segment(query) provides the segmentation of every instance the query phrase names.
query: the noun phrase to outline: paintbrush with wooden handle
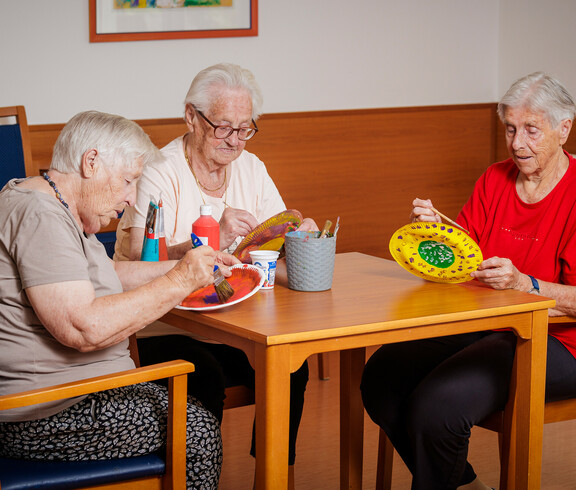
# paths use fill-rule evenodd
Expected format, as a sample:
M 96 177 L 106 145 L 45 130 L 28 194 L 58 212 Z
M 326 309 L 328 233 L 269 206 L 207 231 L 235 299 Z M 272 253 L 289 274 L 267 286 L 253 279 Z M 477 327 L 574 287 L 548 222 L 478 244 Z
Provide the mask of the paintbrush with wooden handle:
M 442 218 L 451 224 L 455 226 L 469 235 L 469 231 L 464 228 L 460 225 L 443 214 L 433 207 L 430 209 L 437 214 Z
M 227 280 L 225 278 L 218 266 L 214 265 L 213 275 L 214 281 L 214 287 L 216 291 L 217 296 L 220 303 L 225 303 L 234 295 L 234 290 Z M 196 248 L 203 245 L 200 239 L 193 233 L 191 234 L 192 248 Z

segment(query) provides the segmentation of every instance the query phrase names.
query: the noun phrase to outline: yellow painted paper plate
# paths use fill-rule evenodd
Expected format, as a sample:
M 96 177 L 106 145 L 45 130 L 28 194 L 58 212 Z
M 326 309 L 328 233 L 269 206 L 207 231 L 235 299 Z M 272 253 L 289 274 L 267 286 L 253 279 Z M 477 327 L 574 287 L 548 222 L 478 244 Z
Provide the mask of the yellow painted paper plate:
M 459 283 L 471 280 L 470 273 L 476 269 L 483 259 L 482 253 L 478 245 L 468 234 L 453 226 L 442 223 L 416 222 L 404 226 L 396 231 L 390 240 L 389 249 L 395 261 L 408 271 L 417 276 L 430 281 L 444 283 Z

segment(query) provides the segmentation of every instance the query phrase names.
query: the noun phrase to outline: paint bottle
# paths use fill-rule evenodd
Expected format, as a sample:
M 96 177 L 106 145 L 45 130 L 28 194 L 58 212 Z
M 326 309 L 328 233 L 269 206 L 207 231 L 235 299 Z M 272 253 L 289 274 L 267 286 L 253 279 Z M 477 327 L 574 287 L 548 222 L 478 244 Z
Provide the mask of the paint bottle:
M 192 224 L 192 232 L 202 241 L 203 245 L 207 245 L 211 247 L 215 250 L 219 250 L 220 246 L 219 237 L 219 223 L 213 218 L 211 205 L 207 204 L 200 205 L 200 217 Z

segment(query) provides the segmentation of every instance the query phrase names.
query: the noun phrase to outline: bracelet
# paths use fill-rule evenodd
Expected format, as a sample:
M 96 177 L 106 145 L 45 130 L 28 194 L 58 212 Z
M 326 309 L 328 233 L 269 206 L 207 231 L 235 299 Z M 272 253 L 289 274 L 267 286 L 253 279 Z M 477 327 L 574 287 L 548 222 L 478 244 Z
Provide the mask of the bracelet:
M 540 294 L 540 287 L 538 282 L 533 276 L 529 275 L 528 276 L 531 280 L 532 284 L 532 288 L 527 292 L 529 293 Z

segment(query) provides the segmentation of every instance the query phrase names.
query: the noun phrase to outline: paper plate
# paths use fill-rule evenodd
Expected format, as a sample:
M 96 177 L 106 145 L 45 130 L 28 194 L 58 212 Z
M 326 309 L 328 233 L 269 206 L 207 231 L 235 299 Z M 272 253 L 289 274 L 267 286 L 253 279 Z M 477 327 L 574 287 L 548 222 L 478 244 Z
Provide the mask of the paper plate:
M 261 287 L 264 281 L 264 276 L 261 269 L 250 264 L 240 264 L 230 267 L 232 275 L 226 279 L 234 290 L 233 296 L 225 303 L 219 303 L 217 295 L 213 285 L 202 288 L 192 293 L 186 298 L 176 308 L 185 310 L 204 311 L 215 310 L 233 305 L 245 300 L 256 293 Z
M 459 283 L 471 280 L 470 273 L 476 269 L 483 259 L 481 249 L 470 236 L 456 227 L 442 223 L 416 222 L 404 226 L 394 233 L 389 244 L 389 249 L 396 262 L 413 274 L 430 281 L 444 283 Z
M 232 254 L 245 263 L 251 263 L 249 252 L 255 250 L 261 249 L 279 251 L 284 244 L 284 237 L 287 232 L 296 230 L 304 218 L 298 210 L 291 209 L 281 212 L 265 221 L 259 225 L 246 236 L 239 244 Z

